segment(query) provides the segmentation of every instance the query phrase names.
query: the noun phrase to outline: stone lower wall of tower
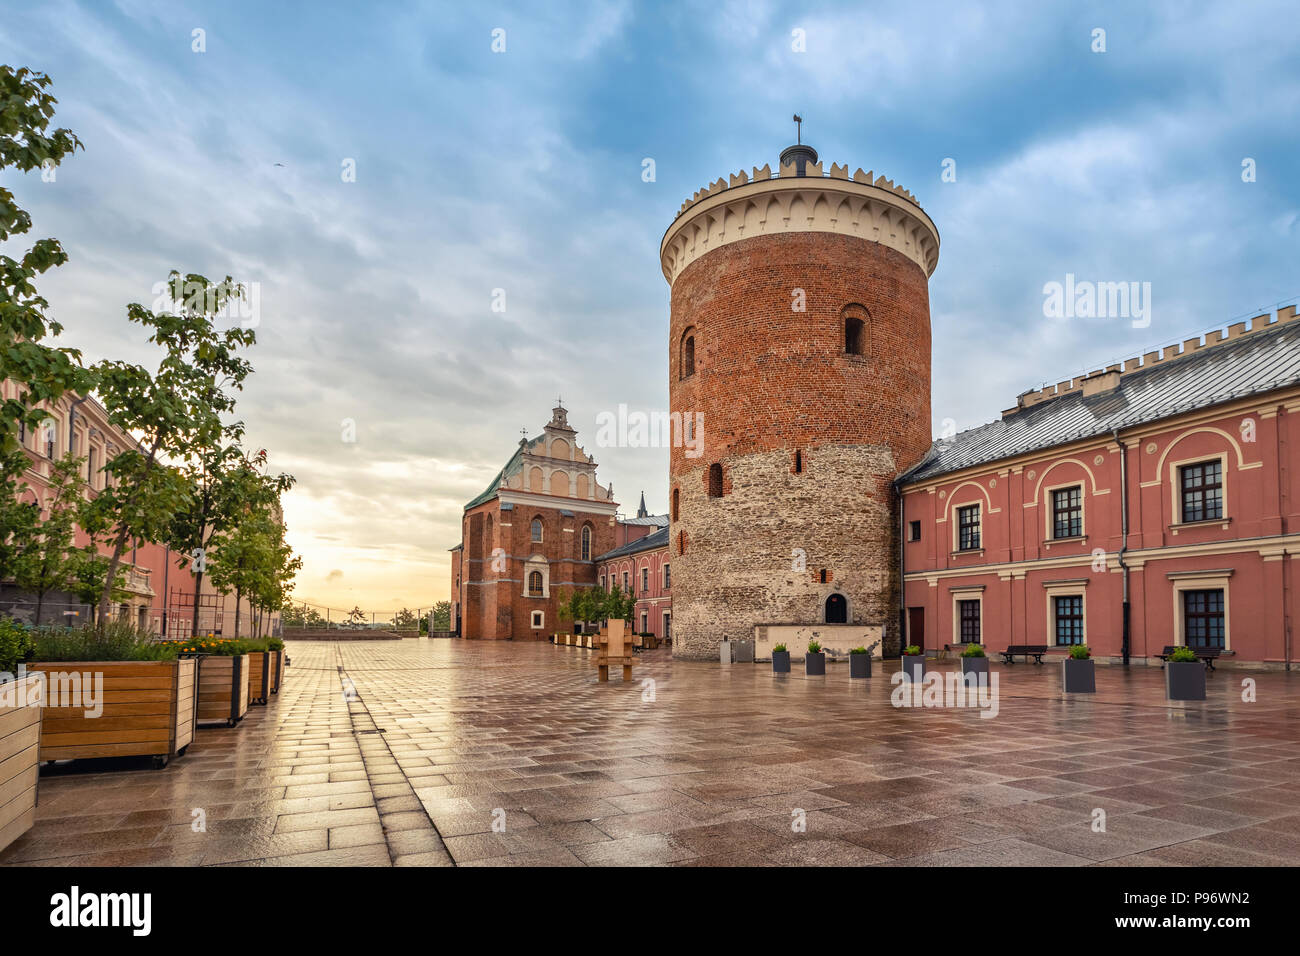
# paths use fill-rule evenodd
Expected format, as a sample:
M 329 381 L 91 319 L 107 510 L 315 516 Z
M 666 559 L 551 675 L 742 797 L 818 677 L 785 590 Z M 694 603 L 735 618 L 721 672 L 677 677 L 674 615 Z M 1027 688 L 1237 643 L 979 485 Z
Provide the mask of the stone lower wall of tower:
M 802 474 L 793 474 L 787 450 L 732 457 L 723 462 L 726 479 L 723 497 L 709 498 L 707 484 L 696 480 L 682 482 L 679 518 L 670 525 L 673 560 L 673 654 L 682 659 L 717 660 L 720 640 L 752 640 L 755 624 L 822 623 L 826 599 L 835 592 L 847 598 L 849 624 L 884 625 L 886 652 L 896 644 L 898 606 L 897 517 L 891 484 L 897 472 L 892 451 L 883 445 L 833 445 L 804 449 Z M 827 584 L 819 580 L 822 568 L 829 574 Z M 684 535 L 685 551 L 675 554 Z M 802 550 L 804 569 L 797 568 Z

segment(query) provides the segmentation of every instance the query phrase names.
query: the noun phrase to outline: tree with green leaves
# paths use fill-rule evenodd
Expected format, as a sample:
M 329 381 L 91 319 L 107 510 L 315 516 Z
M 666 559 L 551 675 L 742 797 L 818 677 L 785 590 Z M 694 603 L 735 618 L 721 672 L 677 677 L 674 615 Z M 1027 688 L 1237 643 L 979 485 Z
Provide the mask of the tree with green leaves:
M 255 585 L 252 600 L 257 613 L 257 634 L 263 633 L 265 616 L 284 607 L 294 586 L 296 575 L 302 565 L 302 559 L 294 555 L 285 538 L 285 528 L 282 521 L 273 520 L 270 531 L 271 552 L 269 563 L 265 572 Z M 274 513 L 279 514 L 278 503 Z
M 220 443 L 223 432 L 222 415 L 234 408 L 233 390 L 239 390 L 253 367 L 237 351 L 256 342 L 253 330 L 240 327 L 217 330 L 216 318 L 245 293 L 230 277 L 214 284 L 201 275 L 172 272 L 166 285 L 171 308 L 154 312 L 135 302 L 128 306 L 128 319 L 150 330 L 149 340 L 164 349 L 156 371 L 121 361 L 103 361 L 94 367 L 100 395 L 113 425 L 138 438 L 139 445 L 121 451 L 103 467 L 115 480 L 96 496 L 88 513 L 87 532 L 105 536 L 111 551 L 99 613 L 101 624 L 107 616 L 109 582 L 113 580 L 130 540 L 165 541 L 173 529 L 173 516 L 191 507 L 193 487 L 180 466 Z
M 322 627 L 326 625 L 326 620 L 317 609 L 305 605 L 297 606 L 286 604 L 282 610 L 281 616 L 282 624 L 286 627 Z
M 214 538 L 227 530 L 249 513 L 278 502 L 280 494 L 292 487 L 295 481 L 292 475 L 265 476 L 261 471 L 266 465 L 266 449 L 247 456 L 237 443 L 242 437 L 244 429 L 242 421 L 224 426 L 216 435 L 217 443 L 209 447 L 196 447 L 182 469 L 189 486 L 188 504 L 173 515 L 168 543 L 179 554 L 179 567 L 190 569 L 194 579 L 191 636 L 199 635 L 200 594 L 207 569 L 207 554 Z
M 221 591 L 235 595 L 234 635 L 237 640 L 240 636 L 242 602 L 245 596 L 252 596 L 262 587 L 274 564 L 274 524 L 269 513 L 264 511 L 248 514 L 231 528 L 213 540 L 208 566 L 213 584 Z
M 435 603 L 432 614 L 432 630 L 447 632 L 452 629 L 451 612 L 451 601 L 440 601 Z
M 81 562 L 80 552 L 75 546 L 76 530 L 86 503 L 84 497 L 85 479 L 81 476 L 85 459 L 67 455 L 52 466 L 49 485 L 50 493 L 46 503 L 48 515 L 34 534 L 20 547 L 14 569 L 14 581 L 17 587 L 34 595 L 36 599 L 34 623 L 40 625 L 45 598 L 50 592 L 68 588 Z
M 417 629 L 418 625 L 418 619 L 416 613 L 408 608 L 404 607 L 395 613 L 392 622 L 392 628 L 400 630 L 408 630 Z
M 9 453 L 18 449 L 18 427 L 36 428 L 47 413 L 43 410 L 69 390 L 86 393 L 94 380 L 82 366 L 80 351 L 46 344 L 63 330 L 60 324 L 47 316 L 48 301 L 36 292 L 35 277 L 67 261 L 67 255 L 57 238 L 37 239 L 19 260 L 0 254 L 0 379 L 18 382 L 19 394 L 0 402 L 0 452 Z M 12 168 L 24 173 L 40 168 L 43 176 L 51 176 L 63 159 L 83 145 L 67 128 L 48 129 L 57 101 L 48 91 L 51 81 L 46 74 L 0 64 L 0 171 Z M 28 233 L 32 226 L 30 215 L 20 207 L 10 190 L 0 186 L 0 243 Z M 5 493 L 18 490 L 11 485 L 0 490 Z
M 80 601 L 90 606 L 91 624 L 95 623 L 95 615 L 103 594 L 109 566 L 109 558 L 101 554 L 94 543 L 83 546 L 77 552 L 71 566 L 70 589 Z M 111 603 L 124 599 L 128 593 L 125 589 L 127 570 L 123 565 L 117 569 L 113 588 L 109 596 Z
M 22 448 L 16 447 L 8 452 L 0 451 L 0 581 L 15 578 L 19 558 L 25 546 L 36 537 L 40 522 L 40 508 L 23 477 L 31 462 Z

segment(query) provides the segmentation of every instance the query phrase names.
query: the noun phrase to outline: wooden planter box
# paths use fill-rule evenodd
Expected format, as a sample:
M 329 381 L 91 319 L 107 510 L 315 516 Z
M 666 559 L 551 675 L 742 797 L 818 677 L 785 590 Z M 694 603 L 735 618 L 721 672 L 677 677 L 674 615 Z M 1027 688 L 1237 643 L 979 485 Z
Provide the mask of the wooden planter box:
M 170 758 L 183 754 L 194 738 L 197 664 L 192 660 L 161 661 L 68 662 L 28 663 L 28 672 L 103 674 L 102 714 L 90 717 L 83 706 L 60 706 L 57 677 L 47 683 L 41 734 L 41 761 L 139 756 L 153 756 L 155 768 L 164 767 Z
M 277 694 L 283 682 L 285 663 L 285 650 L 270 651 L 272 658 L 272 672 L 270 693 Z
M 0 685 L 0 693 L 13 694 L 14 706 L 0 706 L 0 851 L 33 826 L 39 775 L 39 749 L 43 707 L 24 705 L 38 693 L 39 680 L 27 677 Z
M 250 703 L 264 705 L 268 703 L 272 690 L 272 676 L 274 665 L 271 651 L 256 651 L 246 655 L 249 662 L 249 687 Z
M 250 703 L 250 691 L 249 678 L 250 671 L 249 655 L 224 656 L 208 655 L 199 659 L 198 722 L 222 721 L 233 728 L 246 714 Z

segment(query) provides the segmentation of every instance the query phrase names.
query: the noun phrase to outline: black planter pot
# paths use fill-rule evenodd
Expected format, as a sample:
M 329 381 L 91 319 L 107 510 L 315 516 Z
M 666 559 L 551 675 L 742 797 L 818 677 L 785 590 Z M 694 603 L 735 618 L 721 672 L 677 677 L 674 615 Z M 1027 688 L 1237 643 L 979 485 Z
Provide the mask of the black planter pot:
M 820 652 L 814 653 L 808 652 L 805 657 L 805 667 L 806 675 L 811 676 L 825 676 L 825 652 Z
M 1206 700 L 1206 667 L 1201 661 L 1192 662 L 1170 662 L 1165 664 L 1165 676 L 1167 700 Z
M 1066 658 L 1063 662 L 1063 688 L 1066 693 L 1095 693 L 1095 668 L 1093 659 L 1080 659 Z
M 772 665 L 774 673 L 790 673 L 790 655 L 788 651 L 772 651 Z
M 849 654 L 850 670 L 850 678 L 870 678 L 872 675 L 872 663 L 870 654 Z
M 923 654 L 914 656 L 904 655 L 902 658 L 902 666 L 907 679 L 917 682 L 923 681 L 926 667 L 926 660 Z
M 961 657 L 963 675 L 973 674 L 978 675 L 983 675 L 986 681 L 989 673 L 989 659 L 986 657 Z

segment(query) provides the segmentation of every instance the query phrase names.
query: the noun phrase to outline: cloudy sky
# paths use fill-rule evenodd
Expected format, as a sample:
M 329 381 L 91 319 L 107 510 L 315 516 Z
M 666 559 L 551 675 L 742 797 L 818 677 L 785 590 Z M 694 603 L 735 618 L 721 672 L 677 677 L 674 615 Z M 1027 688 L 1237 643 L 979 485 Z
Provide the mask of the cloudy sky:
M 258 283 L 257 371 L 240 403 L 252 442 L 300 480 L 286 505 L 291 541 L 306 560 L 295 596 L 335 607 L 425 607 L 448 596 L 448 560 L 463 503 L 479 492 L 514 449 L 522 426 L 537 434 L 558 393 L 628 512 L 643 488 L 651 510 L 666 510 L 666 451 L 594 447 L 596 414 L 619 406 L 666 407 L 668 289 L 658 266 L 658 243 L 683 199 L 717 177 L 772 161 L 793 138 L 792 112 L 824 159 L 882 172 L 913 191 L 939 227 L 943 246 L 932 284 L 935 431 L 990 421 L 1022 391 L 1293 301 L 1300 295 L 1300 42 L 1292 4 L 1095 4 L 1085 13 L 1054 4 L 544 3 L 7 2 L 0 20 L 0 61 L 49 72 L 60 104 L 56 123 L 74 129 L 87 148 L 57 170 L 56 182 L 6 181 L 34 216 L 34 234 L 60 237 L 72 260 L 41 283 L 67 338 L 91 359 L 151 355 L 124 313 L 173 268 Z M 1151 283 L 1151 321 L 1045 318 L 1043 285 L 1066 278 Z M 655 160 L 655 182 L 642 181 L 643 159 Z M 505 312 L 492 311 L 494 289 L 505 289 Z M 505 51 L 493 52 L 493 31 L 504 30 Z

